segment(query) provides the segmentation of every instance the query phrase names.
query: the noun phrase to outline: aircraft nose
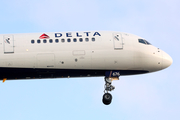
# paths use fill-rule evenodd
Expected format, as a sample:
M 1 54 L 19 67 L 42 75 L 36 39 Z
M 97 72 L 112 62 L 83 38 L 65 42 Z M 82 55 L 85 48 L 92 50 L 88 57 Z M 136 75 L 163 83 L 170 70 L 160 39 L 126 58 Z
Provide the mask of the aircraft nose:
M 172 64 L 173 60 L 172 59 L 167 53 L 163 51 L 163 62 L 162 69 L 164 69 L 168 67 Z

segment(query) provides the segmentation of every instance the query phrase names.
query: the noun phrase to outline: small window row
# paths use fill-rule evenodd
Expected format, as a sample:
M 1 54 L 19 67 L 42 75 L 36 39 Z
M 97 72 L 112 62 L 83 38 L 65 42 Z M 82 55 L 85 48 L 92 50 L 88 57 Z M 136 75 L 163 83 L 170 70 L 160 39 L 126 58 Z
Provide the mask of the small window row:
M 37 43 L 42 43 L 40 42 L 44 43 L 48 43 L 46 42 L 53 43 L 53 39 L 48 39 L 50 40 L 45 39 L 41 40 L 39 39 L 38 38 Z M 67 42 L 71 42 L 72 39 L 73 42 L 77 42 L 78 40 L 77 38 L 72 38 L 74 39 L 69 38 L 68 37 Z M 65 41 L 65 39 L 60 39 L 62 40 L 56 39 L 55 38 L 55 43 L 59 43 L 60 40 L 63 44 Z M 80 42 L 83 42 L 83 38 L 79 38 L 79 43 Z M 85 41 L 88 42 L 89 42 L 89 38 L 85 38 Z M 31 40 L 31 43 L 34 44 L 35 42 L 35 40 Z M 94 42 L 95 40 L 95 38 L 93 38 L 90 40 Z
M 150 45 L 152 44 L 147 41 L 143 39 L 138 39 L 139 43 Z

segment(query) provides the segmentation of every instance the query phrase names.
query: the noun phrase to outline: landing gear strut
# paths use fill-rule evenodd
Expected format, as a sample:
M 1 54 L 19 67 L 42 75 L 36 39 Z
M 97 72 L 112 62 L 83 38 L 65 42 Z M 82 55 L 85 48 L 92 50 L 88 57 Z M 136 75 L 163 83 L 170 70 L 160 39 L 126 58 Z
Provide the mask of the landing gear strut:
M 112 95 L 109 93 L 107 92 L 114 90 L 115 88 L 115 87 L 111 85 L 113 79 L 111 78 L 109 78 L 105 77 L 105 88 L 104 93 L 106 94 L 103 95 L 103 99 L 102 100 L 105 105 L 109 105 L 111 103 L 112 99 Z
M 108 92 L 113 90 L 116 88 L 110 84 L 113 82 L 111 81 L 115 80 L 119 80 L 120 72 L 121 71 L 106 71 L 105 74 L 105 84 L 104 88 L 105 86 L 104 94 L 102 100 L 105 105 L 109 105 L 111 103 L 112 99 L 112 95 L 109 93 Z

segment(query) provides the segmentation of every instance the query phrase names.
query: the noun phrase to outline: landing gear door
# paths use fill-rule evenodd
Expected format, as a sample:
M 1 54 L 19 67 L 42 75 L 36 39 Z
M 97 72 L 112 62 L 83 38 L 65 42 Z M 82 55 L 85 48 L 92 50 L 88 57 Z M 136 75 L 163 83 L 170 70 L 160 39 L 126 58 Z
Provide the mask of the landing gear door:
M 123 44 L 122 35 L 119 33 L 114 33 L 113 35 L 114 49 L 116 50 L 123 49 Z
M 7 53 L 14 53 L 14 40 L 13 35 L 6 35 L 4 36 L 3 36 L 4 50 L 5 55 Z

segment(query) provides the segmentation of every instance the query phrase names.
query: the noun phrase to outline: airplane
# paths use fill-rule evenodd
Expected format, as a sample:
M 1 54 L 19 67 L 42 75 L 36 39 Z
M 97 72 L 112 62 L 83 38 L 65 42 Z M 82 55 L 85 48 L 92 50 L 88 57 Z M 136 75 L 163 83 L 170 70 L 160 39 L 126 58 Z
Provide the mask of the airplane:
M 77 32 L 62 32 L 40 33 L 7 34 L 0 34 L 0 78 L 5 82 L 6 80 L 35 79 L 56 78 L 91 77 L 104 76 L 105 84 L 104 94 L 102 100 L 105 105 L 109 105 L 112 100 L 112 96 L 109 92 L 116 88 L 111 84 L 115 80 L 119 80 L 119 76 L 133 75 L 149 73 L 157 71 L 164 69 L 168 67 L 172 64 L 173 60 L 167 53 L 156 47 L 143 38 L 136 35 L 131 34 L 122 32 L 110 31 L 79 31 Z

